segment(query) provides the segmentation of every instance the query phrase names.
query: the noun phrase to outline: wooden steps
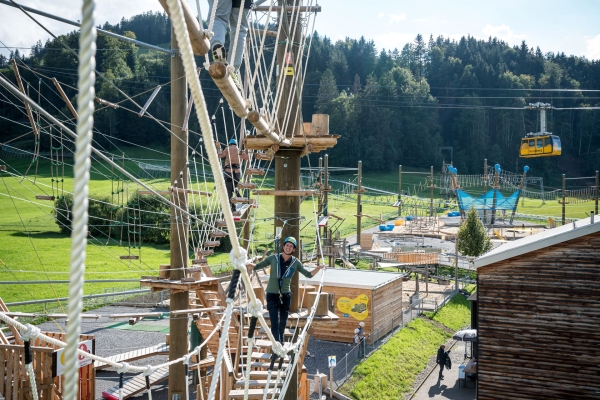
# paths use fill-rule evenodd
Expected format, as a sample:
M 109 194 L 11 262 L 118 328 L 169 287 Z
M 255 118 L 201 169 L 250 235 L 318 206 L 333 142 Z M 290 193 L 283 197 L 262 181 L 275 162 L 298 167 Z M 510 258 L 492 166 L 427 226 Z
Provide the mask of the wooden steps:
M 216 247 L 220 245 L 220 241 L 206 241 L 205 243 L 204 241 L 203 247 Z
M 238 185 L 238 189 L 249 189 L 251 190 L 256 188 L 257 186 L 257 184 L 248 182 L 239 182 Z
M 163 343 L 158 345 L 140 349 L 108 357 L 107 356 L 107 360 L 117 363 L 123 362 L 127 362 L 157 355 L 168 355 L 169 351 L 169 346 Z M 111 367 L 111 365 L 100 361 L 95 361 L 94 366 L 97 370 Z
M 145 390 L 146 390 L 146 385 L 144 373 L 142 373 L 124 381 L 122 394 L 122 398 L 126 399 Z M 153 372 L 150 376 L 150 384 L 151 386 L 167 379 L 169 375 L 169 367 L 163 367 Z M 109 400 L 119 400 L 119 386 L 118 384 L 107 390 L 102 392 L 102 397 Z
M 227 233 L 223 231 L 218 230 L 214 230 L 209 233 L 209 237 L 214 238 L 221 238 L 227 236 Z
M 249 389 L 248 395 L 248 399 L 262 400 L 264 396 L 264 389 Z M 241 390 L 231 390 L 229 393 L 229 399 L 244 399 L 245 392 L 242 388 Z M 275 391 L 275 396 L 279 396 L 279 389 L 269 389 L 267 393 L 267 398 L 271 398 Z
M 257 380 L 266 380 L 268 376 L 268 371 L 251 371 L 250 374 L 250 379 Z M 277 376 L 277 372 L 273 371 L 271 377 L 272 382 Z M 283 371 L 280 376 L 281 378 L 285 378 L 286 374 Z
M 249 387 L 252 388 L 264 388 L 267 384 L 267 380 L 262 380 L 250 379 L 250 383 Z M 245 381 L 243 380 L 238 380 L 234 385 L 235 388 L 244 388 L 245 386 Z M 275 384 L 275 380 L 276 376 L 272 376 L 272 378 L 269 382 L 269 387 L 272 388 Z M 283 386 L 283 382 L 279 382 L 278 384 L 277 382 L 277 387 L 281 387 Z
M 266 171 L 260 168 L 248 168 L 245 170 L 245 174 L 250 175 L 264 175 Z
M 270 366 L 270 362 L 266 362 L 256 361 L 250 363 L 250 367 L 253 368 L 259 368 L 264 370 L 268 370 Z M 274 365 L 274 371 L 278 371 L 279 361 L 276 361 Z M 282 365 L 282 369 L 285 370 L 289 365 L 289 363 L 284 362 Z M 246 364 L 244 363 L 240 363 L 240 367 L 241 366 L 245 368 Z

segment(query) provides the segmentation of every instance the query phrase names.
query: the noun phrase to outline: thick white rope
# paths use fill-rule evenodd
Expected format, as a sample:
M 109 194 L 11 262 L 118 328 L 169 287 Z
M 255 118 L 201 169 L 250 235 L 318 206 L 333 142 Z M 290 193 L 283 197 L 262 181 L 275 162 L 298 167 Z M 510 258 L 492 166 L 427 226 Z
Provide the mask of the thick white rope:
M 215 363 L 213 371 L 213 376 L 212 378 L 208 396 L 208 400 L 212 400 L 215 399 L 216 390 L 221 370 L 221 365 L 223 358 L 224 351 L 225 347 L 228 337 L 229 326 L 231 319 L 233 308 L 233 299 L 228 298 L 226 301 L 227 302 L 227 306 L 225 314 L 224 328 L 219 341 L 219 346 Z
M 208 29 L 208 33 L 211 37 L 214 35 L 213 30 L 214 22 L 216 14 L 216 8 L 217 10 L 219 0 L 214 0 L 209 21 Z M 168 2 L 170 10 L 174 10 L 173 9 L 170 4 L 172 4 Z M 206 62 L 210 64 L 207 55 L 206 60 Z M 173 18 L 171 15 L 171 17 L 173 23 Z M 179 47 L 180 47 L 181 50 L 181 44 Z M 224 0 L 222 1 L 226 1 L 228 0 Z
M 38 400 L 38 393 L 36 381 L 35 377 L 35 373 L 33 369 L 33 362 L 26 364 L 26 368 L 30 383 L 31 392 L 33 399 L 34 400 Z
M 116 368 L 122 368 L 124 363 L 116 363 L 106 358 L 94 355 L 77 348 L 77 355 L 89 358 L 95 361 L 101 362 Z M 0 312 L 0 320 L 16 328 L 20 331 L 25 331 L 29 328 L 30 324 L 24 325 L 18 321 L 10 317 L 3 312 Z M 220 327 L 226 315 L 223 315 L 220 320 L 217 327 L 208 335 L 205 341 L 193 351 L 187 355 L 191 356 L 198 354 L 200 354 L 200 349 L 207 344 L 220 328 Z M 55 339 L 40 333 L 38 337 L 40 340 L 60 348 L 64 348 L 67 346 L 65 342 Z M 184 357 L 183 357 L 161 364 L 152 367 L 153 371 L 184 361 Z M 147 367 L 141 367 L 129 365 L 128 367 L 130 371 L 143 372 L 147 372 Z
M 74 177 L 73 182 L 74 186 L 70 274 L 68 312 L 69 326 L 66 334 L 65 361 L 64 400 L 76 400 L 79 378 L 77 353 L 81 328 L 80 323 L 81 317 L 88 225 L 88 188 L 91 160 L 94 101 L 96 34 L 93 14 L 95 5 L 94 0 L 84 0 L 82 8 L 82 21 L 79 42 L 78 93 L 78 105 L 77 134 L 74 167 Z

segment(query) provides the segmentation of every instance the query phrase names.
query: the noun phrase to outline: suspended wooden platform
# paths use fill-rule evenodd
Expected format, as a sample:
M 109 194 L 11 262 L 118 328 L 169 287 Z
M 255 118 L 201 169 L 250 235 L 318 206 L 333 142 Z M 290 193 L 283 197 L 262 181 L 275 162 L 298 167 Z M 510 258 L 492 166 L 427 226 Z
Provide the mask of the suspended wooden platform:
M 140 281 L 140 285 L 143 287 L 150 287 L 152 291 L 158 291 L 166 289 L 170 289 L 174 292 L 190 291 L 200 289 L 209 289 L 215 286 L 219 285 L 219 280 L 216 278 L 203 277 L 201 280 L 197 280 L 193 282 L 189 282 L 178 280 L 159 279 L 158 277 L 143 277 Z
M 335 146 L 340 135 L 322 135 L 318 136 L 296 135 L 291 140 L 291 144 L 288 146 L 282 146 L 282 148 L 298 149 L 310 152 L 319 152 L 331 148 Z M 273 144 L 272 140 L 264 136 L 258 135 L 254 136 L 250 135 L 244 138 L 244 145 L 247 150 L 259 150 L 264 151 L 271 147 Z
M 145 348 L 134 350 L 129 352 L 123 353 L 108 357 L 106 359 L 115 363 L 128 362 L 153 356 L 158 355 L 168 355 L 169 351 L 169 346 L 165 343 Z M 111 365 L 105 362 L 95 361 L 94 368 L 99 369 L 103 369 L 111 367 Z

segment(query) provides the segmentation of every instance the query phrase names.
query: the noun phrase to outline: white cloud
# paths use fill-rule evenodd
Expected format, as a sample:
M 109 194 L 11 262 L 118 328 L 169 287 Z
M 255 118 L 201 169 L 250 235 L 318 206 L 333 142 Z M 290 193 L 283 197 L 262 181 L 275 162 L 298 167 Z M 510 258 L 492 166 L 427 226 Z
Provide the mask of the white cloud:
M 484 39 L 491 37 L 495 37 L 500 39 L 510 44 L 519 44 L 523 40 L 525 40 L 526 35 L 518 35 L 514 32 L 507 26 L 503 24 L 498 26 L 492 26 L 491 24 L 487 24 L 482 30 L 484 35 Z
M 377 17 L 379 19 L 381 19 L 385 17 L 385 14 L 383 13 L 379 13 Z
M 405 21 L 406 19 L 406 15 L 404 14 L 390 14 L 390 19 L 388 25 L 391 25 L 398 22 Z
M 600 34 L 590 39 L 586 40 L 586 49 L 585 56 L 590 60 L 600 60 Z
M 385 48 L 387 50 L 393 50 L 396 48 L 400 51 L 406 43 L 413 42 L 415 37 L 416 37 L 416 33 L 387 32 L 375 36 L 374 40 L 377 45 L 377 51 L 380 51 Z
M 412 22 L 419 23 L 424 23 L 428 21 L 428 19 L 424 18 L 420 18 L 416 19 L 413 19 Z

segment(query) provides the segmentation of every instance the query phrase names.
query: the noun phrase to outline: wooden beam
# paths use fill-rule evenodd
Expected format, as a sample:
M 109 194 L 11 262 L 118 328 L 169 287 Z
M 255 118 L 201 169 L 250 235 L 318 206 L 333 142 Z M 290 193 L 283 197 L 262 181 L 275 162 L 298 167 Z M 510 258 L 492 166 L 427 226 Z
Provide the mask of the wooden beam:
M 254 190 L 252 194 L 259 195 L 263 195 L 284 196 L 306 196 L 317 195 L 320 191 L 312 190 Z
M 303 149 L 308 144 L 314 144 L 315 151 L 328 148 L 335 146 L 340 135 L 312 136 L 307 136 L 295 135 L 291 140 L 289 147 Z M 255 135 L 257 136 L 247 136 L 244 140 L 245 148 L 249 150 L 264 150 L 271 146 L 273 143 L 270 139 L 264 136 Z
M 318 6 L 289 6 L 285 7 L 285 11 L 290 12 L 294 11 L 307 12 L 321 12 L 321 6 L 317 5 Z M 269 12 L 269 6 L 258 6 L 253 8 L 254 11 L 263 12 Z M 283 10 L 281 6 L 275 6 L 271 8 L 271 12 L 279 13 Z
M 27 115 L 31 126 L 35 136 L 38 141 L 40 135 L 35 122 L 32 111 L 28 103 L 24 102 Z M 10 61 L 12 61 L 13 67 L 13 71 L 15 74 L 15 78 L 17 82 L 19 89 L 22 94 L 26 94 L 20 75 L 18 67 L 14 59 Z
M 195 55 L 200 56 L 204 56 L 210 50 L 210 42 L 204 29 L 200 25 L 197 20 L 187 1 L 180 1 L 185 20 L 192 49 Z M 166 0 L 159 0 L 159 2 L 167 14 L 170 15 Z
M 256 129 L 258 133 L 267 139 L 269 143 L 269 145 L 275 143 L 281 143 L 287 145 L 291 142 L 287 139 L 283 140 L 282 139 L 267 122 L 263 116 L 258 112 L 258 111 L 254 110 L 249 112 L 248 119 Z
M 246 102 L 233 80 L 225 64 L 218 62 L 213 62 L 209 68 L 209 74 L 227 101 L 230 107 L 238 117 L 243 118 L 248 117 L 248 108 Z
M 120 107 L 119 105 L 115 104 L 100 98 L 96 98 L 96 100 L 99 104 L 110 107 L 114 109 L 116 109 Z
M 64 92 L 61 86 L 55 77 L 51 79 L 60 95 L 63 99 L 64 100 L 75 119 L 77 119 L 78 115 L 76 111 L 71 102 Z

